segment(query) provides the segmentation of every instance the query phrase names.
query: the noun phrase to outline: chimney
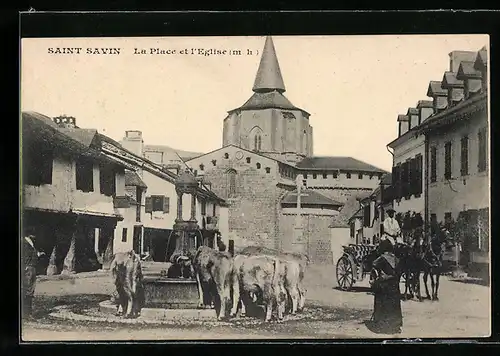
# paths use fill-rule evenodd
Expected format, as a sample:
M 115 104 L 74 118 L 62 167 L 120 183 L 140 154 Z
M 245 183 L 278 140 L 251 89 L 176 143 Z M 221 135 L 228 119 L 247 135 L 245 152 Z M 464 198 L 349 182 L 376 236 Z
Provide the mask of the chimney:
M 427 96 L 433 98 L 433 105 L 434 113 L 440 112 L 447 108 L 448 100 L 448 91 L 442 87 L 442 81 L 430 81 L 428 89 Z
M 398 120 L 398 130 L 399 128 L 398 136 L 401 136 L 408 132 L 409 128 L 409 119 L 407 115 L 398 115 L 397 122 Z
M 76 123 L 76 118 L 72 117 L 69 117 L 65 115 L 63 115 L 53 118 L 53 120 L 59 127 L 64 128 L 77 128 Z
M 433 101 L 424 100 L 420 100 L 417 105 L 417 109 L 419 112 L 419 125 L 423 122 L 434 113 L 433 105 Z
M 142 136 L 142 132 L 137 130 L 130 130 L 125 132 L 125 136 L 120 143 L 124 148 L 141 157 L 145 156 L 144 155 L 144 142 Z
M 474 69 L 474 62 L 465 62 L 461 62 L 461 63 L 456 77 L 464 82 L 464 96 L 466 100 L 471 96 L 477 93 L 481 92 L 482 86 L 482 75 L 481 71 Z
M 419 113 L 417 109 L 415 108 L 408 108 L 407 114 L 409 125 L 408 129 L 410 130 L 419 125 Z
M 442 83 L 441 85 L 443 89 L 446 89 L 448 93 L 447 98 L 447 103 L 448 107 L 452 107 L 464 99 L 464 84 L 463 80 L 457 79 L 457 72 L 445 72 L 443 76 Z
M 457 73 L 461 62 L 464 61 L 475 61 L 477 54 L 477 52 L 473 51 L 453 51 L 449 53 L 450 60 L 450 64 L 449 71 L 452 72 Z

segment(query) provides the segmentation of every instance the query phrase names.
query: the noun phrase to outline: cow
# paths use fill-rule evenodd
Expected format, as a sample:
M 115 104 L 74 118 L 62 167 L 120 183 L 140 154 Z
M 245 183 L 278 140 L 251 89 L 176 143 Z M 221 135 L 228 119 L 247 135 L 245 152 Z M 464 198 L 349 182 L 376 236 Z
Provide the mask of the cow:
M 285 289 L 291 302 L 290 308 L 292 312 L 297 311 L 303 311 L 305 304 L 305 295 L 307 291 L 303 284 L 303 280 L 306 269 L 310 262 L 308 256 L 305 254 L 293 252 L 280 252 L 276 250 L 257 246 L 250 246 L 241 250 L 239 254 L 248 256 L 257 255 L 261 255 L 274 256 L 280 258 L 283 262 L 288 261 L 293 265 L 288 268 L 288 273 L 286 273 Z M 298 300 L 296 310 L 293 306 L 294 300 L 297 290 L 293 286 L 297 286 L 298 292 Z M 297 265 L 298 263 L 298 272 L 297 269 Z
M 297 261 L 291 260 L 280 259 L 280 278 L 283 282 L 284 288 L 287 295 L 287 300 L 291 301 L 287 305 L 286 310 L 291 312 L 291 314 L 296 314 L 297 311 L 303 308 L 304 293 L 302 289 L 301 282 L 301 269 L 300 265 Z
M 271 320 L 273 308 L 276 304 L 278 319 L 282 321 L 285 307 L 285 299 L 286 293 L 284 285 L 284 269 L 281 267 L 279 258 L 264 255 L 256 256 L 236 255 L 234 259 L 234 268 L 237 272 L 240 285 L 238 299 L 241 303 L 241 315 L 245 315 L 247 307 L 253 302 L 262 301 L 265 306 L 266 313 L 265 318 L 266 322 Z
M 123 313 L 125 318 L 135 317 L 139 316 L 145 302 L 142 270 L 140 258 L 133 250 L 128 252 L 120 252 L 115 254 L 110 267 L 114 284 L 116 288 L 116 294 L 118 305 L 118 314 Z
M 233 258 L 228 252 L 223 252 L 204 246 L 200 246 L 197 251 L 193 259 L 193 269 L 198 284 L 199 298 L 199 306 L 202 307 L 209 305 L 214 301 L 218 321 L 227 318 L 227 310 L 231 302 L 231 290 L 233 293 L 233 301 L 230 312 L 230 316 L 235 316 L 237 311 L 239 291 L 239 286 L 238 279 L 235 273 Z

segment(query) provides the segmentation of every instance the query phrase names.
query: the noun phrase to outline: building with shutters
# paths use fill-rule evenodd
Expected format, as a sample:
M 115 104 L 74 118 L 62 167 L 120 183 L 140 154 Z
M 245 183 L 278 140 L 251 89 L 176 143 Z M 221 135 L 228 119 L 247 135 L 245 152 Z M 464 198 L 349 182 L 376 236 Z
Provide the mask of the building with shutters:
M 115 238 L 115 230 L 124 220 L 121 209 L 125 201 L 125 166 L 102 152 L 102 145 L 106 137 L 91 129 L 82 129 L 76 126 L 76 120 L 72 117 L 58 117 L 53 119 L 35 112 L 22 112 L 22 209 L 22 227 L 33 226 L 37 237 L 37 248 L 47 253 L 45 258 L 40 258 L 37 270 L 39 274 L 58 274 L 62 272 L 72 273 L 96 270 L 110 262 Z
M 446 108 L 438 111 L 419 127 L 418 134 L 425 135 L 428 171 L 426 183 L 427 188 L 426 203 L 428 224 L 434 221 L 452 225 L 453 220 L 459 227 L 456 231 L 462 242 L 461 264 L 468 266 L 470 272 L 477 272 L 487 276 L 490 258 L 489 249 L 489 208 L 490 204 L 489 185 L 489 142 L 487 49 L 483 48 L 478 52 L 461 52 L 461 56 L 452 57 L 450 68 L 450 72 L 446 72 L 442 81 L 442 86 L 448 92 Z M 453 62 L 454 57 L 460 61 Z

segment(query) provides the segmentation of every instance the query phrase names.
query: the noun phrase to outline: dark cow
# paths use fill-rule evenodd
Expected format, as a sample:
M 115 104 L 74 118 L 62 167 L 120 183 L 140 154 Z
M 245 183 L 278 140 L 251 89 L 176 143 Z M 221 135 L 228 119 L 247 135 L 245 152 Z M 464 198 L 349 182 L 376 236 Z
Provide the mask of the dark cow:
M 271 256 L 253 256 L 237 255 L 234 259 L 234 267 L 237 273 L 240 284 L 238 299 L 241 301 L 241 315 L 246 314 L 246 309 L 251 302 L 262 301 L 265 307 L 266 312 L 265 321 L 270 321 L 272 315 L 273 307 L 276 305 L 278 320 L 282 320 L 284 315 L 286 291 L 283 283 L 284 279 L 285 270 L 281 267 L 279 258 Z
M 110 267 L 114 284 L 116 288 L 116 293 L 118 305 L 118 313 L 122 312 L 126 318 L 139 316 L 144 304 L 144 293 L 142 269 L 140 259 L 140 257 L 133 252 L 135 251 L 130 251 L 128 252 L 120 252 L 115 254 Z
M 227 310 L 229 305 L 231 305 L 231 289 L 233 293 L 233 301 L 230 313 L 231 316 L 236 315 L 239 295 L 239 286 L 238 279 L 235 273 L 233 259 L 229 253 L 215 250 L 206 246 L 200 246 L 197 251 L 194 258 L 193 263 L 194 272 L 198 283 L 199 297 L 200 308 L 209 305 L 214 301 L 218 320 L 221 320 L 227 317 Z

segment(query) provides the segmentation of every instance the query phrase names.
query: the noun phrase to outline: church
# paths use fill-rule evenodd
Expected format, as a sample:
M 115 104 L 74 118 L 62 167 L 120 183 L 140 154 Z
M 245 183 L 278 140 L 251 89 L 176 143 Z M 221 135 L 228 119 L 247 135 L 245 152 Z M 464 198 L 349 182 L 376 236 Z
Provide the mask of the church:
M 251 245 L 258 245 L 285 251 L 295 250 L 299 243 L 314 263 L 332 263 L 332 257 L 329 226 L 335 221 L 346 202 L 361 193 L 371 192 L 377 187 L 386 171 L 351 157 L 329 156 L 313 156 L 313 129 L 310 115 L 305 109 L 297 107 L 285 96 L 285 86 L 272 37 L 267 36 L 252 90 L 254 94 L 240 107 L 229 110 L 223 122 L 223 140 L 221 148 L 205 154 L 184 156 L 183 160 L 208 187 L 229 204 L 229 239 L 235 240 L 235 248 Z M 161 147 L 155 147 L 147 157 L 159 164 L 167 163 L 164 159 L 160 160 Z M 300 184 L 300 209 L 297 209 L 297 184 Z M 297 225 L 302 225 L 302 234 L 298 238 L 294 232 Z

